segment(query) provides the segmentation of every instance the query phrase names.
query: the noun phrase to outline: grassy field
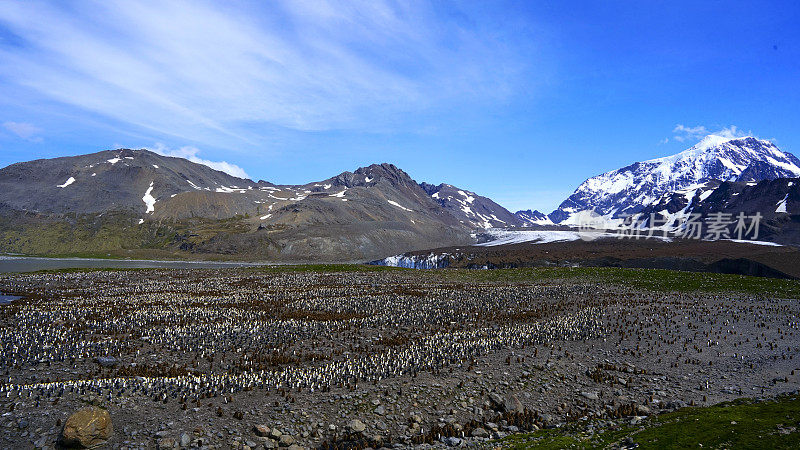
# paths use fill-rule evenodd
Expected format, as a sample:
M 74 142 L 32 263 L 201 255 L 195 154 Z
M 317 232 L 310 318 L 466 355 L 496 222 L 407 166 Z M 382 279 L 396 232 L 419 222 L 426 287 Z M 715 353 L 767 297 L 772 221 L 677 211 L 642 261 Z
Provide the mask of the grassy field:
M 626 444 L 640 449 L 695 448 L 800 449 L 800 396 L 785 396 L 777 399 L 759 402 L 744 399 L 703 408 L 688 408 L 650 418 L 637 426 L 628 426 L 613 430 L 607 430 L 592 434 L 581 433 L 576 423 L 563 429 L 543 430 L 534 433 L 517 435 L 494 443 L 503 448 L 522 449 L 560 449 L 565 448 L 588 449 L 599 449 Z
M 489 270 L 441 270 L 445 277 L 450 279 L 477 282 L 500 282 L 515 283 L 562 279 L 624 285 L 651 291 L 662 292 L 744 293 L 756 296 L 765 295 L 782 298 L 800 298 L 800 281 L 725 274 L 689 272 L 653 269 L 601 268 L 588 267 L 568 268 L 546 268 L 497 269 Z
M 498 283 L 534 283 L 552 280 L 566 280 L 590 282 L 600 282 L 628 286 L 656 292 L 744 293 L 756 296 L 766 296 L 782 298 L 800 298 L 800 280 L 789 280 L 726 274 L 687 272 L 656 269 L 598 268 L 591 267 L 578 268 L 553 267 L 555 268 L 528 268 L 483 270 L 449 269 L 422 270 L 422 274 L 447 281 Z M 303 265 L 270 266 L 251 270 L 276 272 L 285 271 L 319 271 L 330 272 L 377 271 L 416 271 L 411 269 L 354 264 L 313 264 Z
M 79 257 L 111 259 L 136 258 L 140 259 L 209 260 L 243 260 L 252 259 L 253 255 L 233 253 L 195 252 L 182 250 L 181 246 L 201 245 L 219 237 L 246 233 L 250 229 L 243 216 L 219 220 L 196 218 L 168 221 L 147 221 L 138 225 L 139 216 L 130 212 L 113 212 L 105 214 L 67 214 L 57 217 L 43 218 L 28 216 L 13 217 L 0 215 L 0 248 L 3 252 L 46 257 Z

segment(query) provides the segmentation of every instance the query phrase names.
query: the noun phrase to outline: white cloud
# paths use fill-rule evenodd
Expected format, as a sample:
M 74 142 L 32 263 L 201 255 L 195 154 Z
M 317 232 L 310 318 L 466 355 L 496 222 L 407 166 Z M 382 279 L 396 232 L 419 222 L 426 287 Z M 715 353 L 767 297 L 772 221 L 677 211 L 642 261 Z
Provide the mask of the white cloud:
M 88 1 L 68 4 L 37 2 L 0 2 L 0 23 L 24 45 L 0 47 L 0 75 L 7 89 L 19 89 L 131 125 L 172 136 L 235 147 L 231 142 L 261 143 L 265 127 L 304 130 L 357 129 L 379 130 L 437 108 L 492 105 L 514 97 L 515 88 L 528 90 L 520 75 L 534 58 L 524 53 L 534 47 L 524 32 L 506 20 L 500 25 L 479 15 L 449 10 L 468 6 L 434 6 L 424 2 L 394 2 L 381 0 L 308 2 L 295 0 L 248 3 L 147 0 L 139 1 Z
M 726 127 L 714 132 L 711 132 L 704 126 L 687 127 L 679 123 L 673 130 L 674 135 L 673 139 L 680 142 L 691 141 L 698 141 L 706 136 L 710 134 L 716 135 L 730 139 L 748 136 L 754 136 L 752 131 L 744 132 L 733 125 Z M 667 142 L 666 138 L 662 143 Z
M 722 129 L 714 134 L 730 139 L 743 137 L 748 136 L 753 136 L 752 131 L 744 132 L 740 130 L 735 126 L 731 126 Z
M 3 123 L 3 127 L 14 134 L 23 139 L 37 141 L 41 141 L 41 137 L 36 137 L 42 130 L 30 123 L 8 121 Z
M 172 149 L 160 143 L 156 143 L 155 146 L 147 149 L 164 156 L 184 158 L 192 162 L 205 165 L 213 169 L 224 172 L 236 177 L 250 179 L 250 176 L 240 167 L 234 164 L 229 163 L 225 161 L 212 161 L 201 158 L 197 156 L 200 150 L 195 147 L 186 146 L 176 149 Z
M 709 134 L 707 129 L 703 126 L 687 127 L 679 123 L 673 130 L 674 135 L 673 138 L 679 142 L 683 142 L 687 140 L 698 140 L 705 136 Z

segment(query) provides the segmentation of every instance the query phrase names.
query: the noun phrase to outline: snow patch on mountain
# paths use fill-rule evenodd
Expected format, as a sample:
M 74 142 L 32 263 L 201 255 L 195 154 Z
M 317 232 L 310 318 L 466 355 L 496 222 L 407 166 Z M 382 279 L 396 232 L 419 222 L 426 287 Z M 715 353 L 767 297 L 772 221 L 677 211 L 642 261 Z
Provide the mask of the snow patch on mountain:
M 392 200 L 387 200 L 388 203 L 399 208 L 409 212 L 413 210 L 411 209 L 407 208 Z
M 787 193 L 783 199 L 777 204 L 777 207 L 775 211 L 777 213 L 787 213 L 787 203 L 789 194 Z
M 73 177 L 69 177 L 63 184 L 59 185 L 57 185 L 57 187 L 62 188 L 64 188 L 74 183 L 77 180 Z
M 154 207 L 156 200 L 151 194 L 153 190 L 153 182 L 151 182 L 142 199 L 146 206 L 146 213 L 154 213 Z
M 248 190 L 244 189 L 241 189 L 235 186 L 232 187 L 222 186 L 215 189 L 215 192 L 222 193 L 244 193 Z

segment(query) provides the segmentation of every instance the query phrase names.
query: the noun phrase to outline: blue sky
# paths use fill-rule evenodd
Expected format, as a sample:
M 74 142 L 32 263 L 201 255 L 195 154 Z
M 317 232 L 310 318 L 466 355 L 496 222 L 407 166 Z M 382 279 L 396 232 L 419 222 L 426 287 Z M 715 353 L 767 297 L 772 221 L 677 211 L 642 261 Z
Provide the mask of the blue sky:
M 80 154 L 118 147 L 147 148 L 213 162 L 231 172 L 277 183 L 306 183 L 375 162 L 393 162 L 419 181 L 450 183 L 490 197 L 512 210 L 534 208 L 550 212 L 587 177 L 637 161 L 675 153 L 693 145 L 705 133 L 738 127 L 739 132 L 775 140 L 780 148 L 800 155 L 800 4 L 794 1 L 724 2 L 520 1 L 394 2 L 379 0 L 331 2 L 284 0 L 265 2 L 144 1 L 0 2 L 0 167 L 23 160 Z

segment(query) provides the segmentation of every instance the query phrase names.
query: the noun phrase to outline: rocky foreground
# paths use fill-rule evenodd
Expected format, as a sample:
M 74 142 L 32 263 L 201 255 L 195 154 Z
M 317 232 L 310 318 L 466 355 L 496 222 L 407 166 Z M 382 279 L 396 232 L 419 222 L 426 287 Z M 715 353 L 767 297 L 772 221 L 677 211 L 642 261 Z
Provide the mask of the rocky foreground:
M 740 397 L 769 397 L 799 389 L 800 373 L 793 357 L 800 353 L 799 300 L 784 298 L 791 281 L 776 281 L 774 293 L 718 293 L 725 276 L 698 274 L 709 292 L 653 292 L 628 283 L 532 276 L 493 277 L 485 272 L 353 271 L 329 272 L 235 269 L 198 271 L 154 270 L 17 275 L 0 278 L 0 291 L 26 297 L 0 308 L 0 427 L 0 448 L 106 445 L 111 448 L 300 448 L 343 448 L 480 445 L 511 434 L 583 421 L 589 430 L 636 423 L 653 414 L 693 405 L 708 405 Z

